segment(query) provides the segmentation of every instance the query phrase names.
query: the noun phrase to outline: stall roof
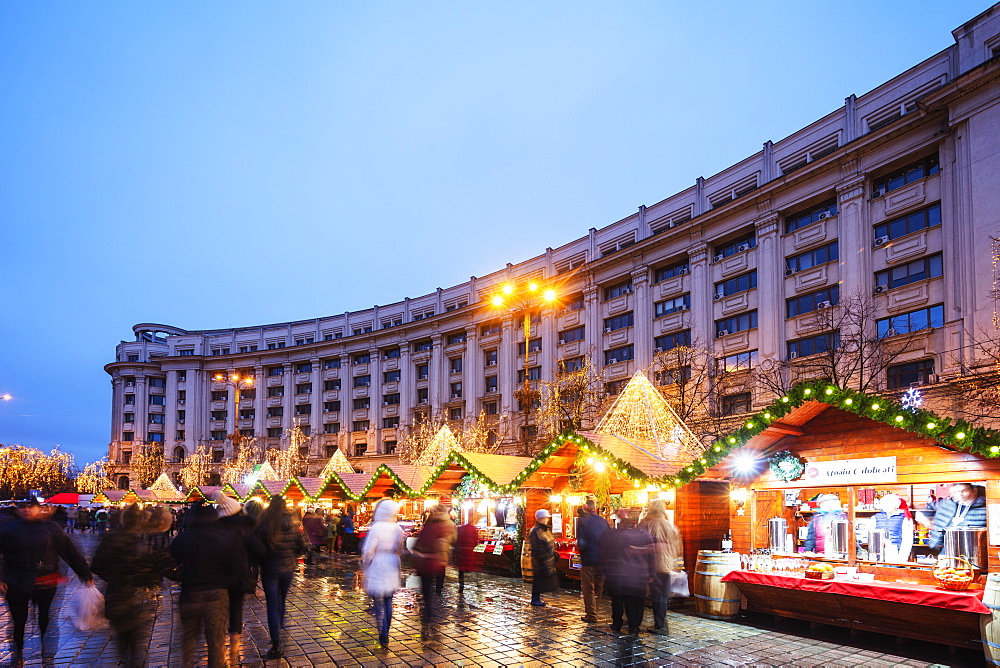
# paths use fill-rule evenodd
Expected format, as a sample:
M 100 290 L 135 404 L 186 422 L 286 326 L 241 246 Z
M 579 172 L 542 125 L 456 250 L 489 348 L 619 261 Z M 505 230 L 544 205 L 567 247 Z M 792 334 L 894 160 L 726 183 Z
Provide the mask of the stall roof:
M 92 503 L 100 504 L 115 503 L 120 503 L 128 492 L 127 490 L 108 490 L 97 493 L 93 498 Z
M 494 454 L 468 452 L 452 453 L 449 468 L 457 467 L 471 473 L 485 477 L 494 483 L 502 486 L 510 484 L 514 479 L 532 463 L 532 458 Z
M 228 483 L 222 486 L 223 493 L 232 496 L 242 501 L 246 499 L 249 494 L 251 487 L 248 485 L 240 483 Z

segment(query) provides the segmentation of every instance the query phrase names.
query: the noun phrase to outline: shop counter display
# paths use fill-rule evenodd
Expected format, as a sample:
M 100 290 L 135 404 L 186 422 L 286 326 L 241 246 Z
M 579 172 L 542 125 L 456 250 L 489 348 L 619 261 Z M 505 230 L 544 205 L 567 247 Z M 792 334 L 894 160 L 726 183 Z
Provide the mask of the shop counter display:
M 570 579 L 579 580 L 581 577 L 580 573 L 581 567 L 580 559 L 579 555 L 574 548 L 567 548 L 563 549 L 557 549 L 556 556 L 556 562 L 557 570 L 565 577 Z
M 927 585 L 879 581 L 863 582 L 838 578 L 828 580 L 808 579 L 798 574 L 775 574 L 735 570 L 722 577 L 722 581 L 736 584 L 745 600 L 745 609 L 863 631 L 868 631 L 962 647 L 981 648 L 980 621 L 992 611 L 982 602 L 984 590 L 950 591 Z

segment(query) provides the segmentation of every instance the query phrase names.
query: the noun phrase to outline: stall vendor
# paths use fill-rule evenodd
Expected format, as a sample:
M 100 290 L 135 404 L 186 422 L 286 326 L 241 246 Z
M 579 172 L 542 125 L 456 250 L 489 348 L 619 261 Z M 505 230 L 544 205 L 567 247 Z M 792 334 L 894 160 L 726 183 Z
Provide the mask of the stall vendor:
M 951 527 L 978 527 L 985 528 L 987 524 L 987 512 L 985 495 L 981 494 L 981 488 L 967 483 L 958 483 L 951 486 L 949 498 L 938 501 L 935 511 L 933 525 L 928 545 L 932 550 L 940 551 L 943 545 L 944 529 Z
M 808 526 L 808 532 L 803 546 L 806 552 L 824 553 L 828 548 L 832 548 L 828 539 L 831 534 L 831 523 L 836 520 L 847 520 L 847 515 L 842 510 L 840 501 L 838 496 L 833 494 L 823 494 L 818 497 L 819 509 L 812 518 Z
M 914 524 L 912 516 L 904 500 L 897 495 L 889 493 L 878 500 L 879 511 L 870 519 L 869 537 L 872 529 L 884 529 L 889 539 L 888 549 L 884 560 L 893 563 L 902 563 L 908 561 L 912 550 Z

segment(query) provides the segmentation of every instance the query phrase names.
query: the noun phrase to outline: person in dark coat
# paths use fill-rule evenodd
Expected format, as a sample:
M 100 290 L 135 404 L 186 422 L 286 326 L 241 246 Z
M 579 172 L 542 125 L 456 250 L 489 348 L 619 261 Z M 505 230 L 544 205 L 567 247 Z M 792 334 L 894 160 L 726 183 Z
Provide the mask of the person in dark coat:
M 237 551 L 233 549 L 231 533 L 218 526 L 218 512 L 209 506 L 199 505 L 187 512 L 187 528 L 171 542 L 171 554 L 181 567 L 181 591 L 177 608 L 183 631 L 182 655 L 184 667 L 195 666 L 195 651 L 203 628 L 208 650 L 208 666 L 212 668 L 226 666 L 225 639 L 229 606 L 228 589 L 243 576 L 239 568 Z
M 220 517 L 218 526 L 231 534 L 231 548 L 236 552 L 237 570 L 239 575 L 228 589 L 229 621 L 229 661 L 231 666 L 239 665 L 243 619 L 244 596 L 254 592 L 259 575 L 259 564 L 265 554 L 265 549 L 263 544 L 254 532 L 256 522 L 243 512 L 243 507 L 239 502 L 220 491 L 216 496 L 216 507 Z
M 358 552 L 358 543 L 355 524 L 355 513 L 352 507 L 348 506 L 339 526 L 339 530 L 343 533 L 341 548 L 342 553 L 354 554 Z
M 287 594 L 298 563 L 298 556 L 304 552 L 305 546 L 303 536 L 298 524 L 288 510 L 283 496 L 277 495 L 272 497 L 267 508 L 261 516 L 255 531 L 265 548 L 265 553 L 261 563 L 261 581 L 265 594 L 268 625 L 271 642 L 271 647 L 266 655 L 267 659 L 281 659 L 280 640 L 280 632 L 284 624 Z
M 132 504 L 121 513 L 122 527 L 104 536 L 95 553 L 91 565 L 93 572 L 107 582 L 105 597 L 105 613 L 111 624 L 119 650 L 119 664 L 138 667 L 147 665 L 148 647 L 158 606 L 163 574 L 171 570 L 174 563 L 168 552 L 147 540 L 152 514 Z
M 422 600 L 423 604 L 422 614 L 424 621 L 431 621 L 434 607 L 432 594 L 436 587 L 437 594 L 442 594 L 446 569 L 457 532 L 454 524 L 449 516 L 447 507 L 439 504 L 430 509 L 427 520 L 421 529 L 411 552 L 417 559 L 417 571 L 421 579 Z
M 941 499 L 937 502 L 928 545 L 932 551 L 939 552 L 943 547 L 945 529 L 949 527 L 987 527 L 987 507 L 985 494 L 981 493 L 982 488 L 966 483 L 958 483 L 951 486 L 949 498 Z
M 581 593 L 584 601 L 585 615 L 581 620 L 591 623 L 597 623 L 599 603 L 604 591 L 604 577 L 600 570 L 601 551 L 600 546 L 600 538 L 609 528 L 607 521 L 597 513 L 596 500 L 588 499 L 582 516 L 578 519 L 577 532 L 577 550 L 580 556 L 581 566 Z
M 303 517 L 302 522 L 303 529 L 308 539 L 306 563 L 308 566 L 314 564 L 315 556 L 320 552 L 320 548 L 326 540 L 326 528 L 321 517 L 310 508 Z
M 13 631 L 15 663 L 22 659 L 25 629 L 30 602 L 37 607 L 37 621 L 43 644 L 49 626 L 51 605 L 55 597 L 57 585 L 65 579 L 59 568 L 60 559 L 68 564 L 87 587 L 94 586 L 92 574 L 83 555 L 56 523 L 48 519 L 49 515 L 34 499 L 17 510 L 17 518 L 0 526 L 0 594 L 5 595 L 10 612 Z M 58 639 L 50 636 L 48 643 L 54 648 L 58 646 Z
M 646 591 L 656 572 L 654 540 L 648 531 L 636 527 L 636 520 L 629 517 L 625 510 L 618 511 L 619 527 L 603 532 L 600 541 L 602 571 L 605 577 L 605 590 L 610 595 L 612 604 L 612 617 L 611 630 L 616 633 L 622 633 L 623 615 L 627 618 L 630 635 L 637 635 L 641 629 Z
M 559 586 L 558 573 L 555 560 L 556 556 L 555 543 L 549 523 L 551 515 L 547 509 L 538 509 L 535 514 L 536 525 L 529 534 L 532 568 L 532 595 L 531 606 L 545 606 L 540 594 L 558 591 Z
M 475 553 L 474 548 L 479 544 L 479 533 L 476 526 L 479 516 L 474 513 L 470 516 L 470 521 L 458 528 L 455 546 L 455 564 L 458 571 L 460 591 L 464 590 L 466 572 L 476 572 L 482 569 L 480 553 Z

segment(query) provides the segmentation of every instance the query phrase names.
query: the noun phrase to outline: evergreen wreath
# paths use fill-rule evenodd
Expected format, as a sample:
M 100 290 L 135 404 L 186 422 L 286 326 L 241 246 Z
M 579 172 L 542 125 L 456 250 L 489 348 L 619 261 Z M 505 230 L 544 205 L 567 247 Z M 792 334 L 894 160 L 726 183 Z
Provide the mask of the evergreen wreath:
M 789 482 L 798 478 L 803 474 L 805 466 L 802 460 L 787 450 L 776 453 L 769 461 L 769 467 L 771 472 L 779 479 L 784 482 Z

